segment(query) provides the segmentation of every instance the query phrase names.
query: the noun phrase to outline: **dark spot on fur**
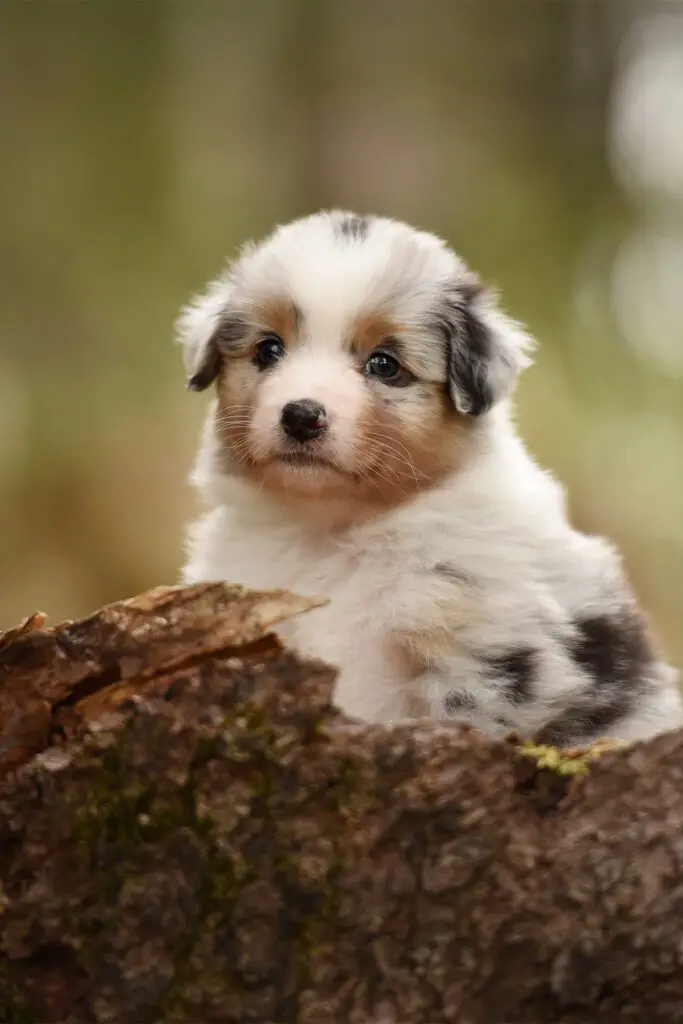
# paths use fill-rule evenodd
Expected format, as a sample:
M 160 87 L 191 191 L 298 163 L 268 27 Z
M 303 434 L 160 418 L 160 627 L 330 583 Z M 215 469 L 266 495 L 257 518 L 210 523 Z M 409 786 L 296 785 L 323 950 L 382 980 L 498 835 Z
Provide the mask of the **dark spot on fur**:
M 445 288 L 440 301 L 431 316 L 432 331 L 442 336 L 447 370 L 447 391 L 459 412 L 476 418 L 489 411 L 505 391 L 505 381 L 515 376 L 515 359 L 497 339 L 488 322 L 485 310 L 479 308 L 477 301 L 487 290 L 477 276 L 469 273 L 465 278 L 460 277 L 454 280 Z M 495 362 L 496 373 L 492 375 L 492 366 Z
M 635 685 L 642 681 L 645 669 L 656 657 L 644 620 L 638 613 L 629 609 L 616 616 L 598 616 L 576 622 L 578 635 L 567 642 L 569 652 L 578 665 L 598 683 L 619 687 Z
M 209 387 L 219 375 L 221 369 L 222 355 L 231 351 L 245 336 L 249 330 L 249 324 L 244 318 L 231 312 L 226 312 L 221 316 L 215 331 L 207 345 L 200 366 L 187 382 L 187 387 L 191 390 L 199 392 Z
M 632 694 L 625 693 L 621 700 L 615 698 L 604 704 L 596 705 L 588 696 L 583 704 L 579 701 L 567 707 L 563 712 L 541 729 L 534 739 L 537 744 L 566 747 L 597 739 L 603 735 L 632 709 Z
M 220 371 L 221 363 L 221 358 L 219 350 L 213 340 L 208 345 L 200 365 L 196 372 L 190 377 L 187 383 L 188 389 L 197 392 L 201 392 L 210 386 L 217 377 Z
M 586 618 L 576 621 L 577 634 L 565 642 L 565 647 L 572 658 L 590 678 L 591 685 L 585 694 L 569 705 L 541 730 L 537 741 L 553 745 L 565 746 L 598 738 L 612 728 L 633 709 L 635 702 L 647 685 L 647 669 L 656 659 L 656 654 L 644 619 L 636 609 L 626 608 L 619 613 Z
M 218 325 L 213 339 L 219 350 L 228 352 L 232 348 L 243 340 L 248 333 L 251 327 L 250 323 L 242 316 L 233 312 L 223 314 Z
M 432 316 L 432 329 L 443 338 L 448 376 L 448 389 L 462 411 L 476 417 L 490 409 L 494 402 L 494 396 L 489 381 L 489 366 L 492 354 L 490 333 L 473 311 L 470 300 L 460 287 L 455 287 L 445 295 L 439 307 Z
M 449 371 L 458 391 L 466 393 L 469 415 L 478 416 L 489 410 L 494 402 L 494 395 L 488 379 L 489 364 L 491 359 L 491 343 L 489 332 L 469 308 L 465 307 L 462 313 L 461 337 L 456 336 L 451 346 L 450 353 Z
M 360 242 L 364 241 L 367 237 L 370 225 L 370 218 L 366 216 L 354 214 L 344 214 L 335 224 L 335 230 L 338 235 L 347 239 Z
M 503 696 L 513 704 L 518 705 L 532 700 L 534 696 L 532 683 L 536 670 L 537 652 L 530 648 L 521 648 L 495 658 L 487 657 L 484 661 L 504 683 Z
M 448 693 L 445 698 L 443 706 L 446 713 L 456 715 L 463 712 L 473 712 L 477 711 L 477 703 L 473 696 L 466 691 L 461 691 L 455 690 Z
M 474 582 L 471 576 L 450 563 L 442 562 L 434 564 L 433 572 L 455 583 L 460 583 L 470 585 Z

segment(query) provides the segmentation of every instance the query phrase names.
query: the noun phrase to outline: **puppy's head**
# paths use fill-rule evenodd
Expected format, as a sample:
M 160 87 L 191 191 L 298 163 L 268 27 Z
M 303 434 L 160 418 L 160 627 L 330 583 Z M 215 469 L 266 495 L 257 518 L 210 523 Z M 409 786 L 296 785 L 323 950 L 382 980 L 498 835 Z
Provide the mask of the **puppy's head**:
M 528 363 L 529 338 L 499 311 L 492 297 L 441 240 L 394 221 L 333 211 L 314 215 L 280 228 L 261 244 L 247 246 L 233 265 L 182 313 L 178 323 L 191 389 L 202 390 L 217 382 L 215 429 L 223 471 L 242 475 L 289 494 L 335 495 L 385 503 L 396 501 L 439 480 L 462 462 L 476 427 L 511 390 L 518 370 Z

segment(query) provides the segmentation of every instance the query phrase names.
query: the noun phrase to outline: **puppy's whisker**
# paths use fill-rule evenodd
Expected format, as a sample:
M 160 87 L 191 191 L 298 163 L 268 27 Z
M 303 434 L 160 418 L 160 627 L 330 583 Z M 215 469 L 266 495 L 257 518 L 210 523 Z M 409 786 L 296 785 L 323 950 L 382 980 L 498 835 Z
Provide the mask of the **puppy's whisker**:
M 250 464 L 253 460 L 254 456 L 258 457 L 258 453 L 254 453 L 249 443 L 245 440 L 241 440 L 227 446 L 226 449 L 231 459 L 239 465 L 246 466 Z
M 217 423 L 222 424 L 226 424 L 249 425 L 251 421 L 251 417 L 248 414 L 240 415 L 221 413 L 216 418 Z
M 372 453 L 373 455 L 370 463 L 366 468 L 363 475 L 365 479 L 377 478 L 384 481 L 393 483 L 400 488 L 402 478 L 398 471 L 387 463 L 382 461 L 380 457 L 381 453 Z
M 389 485 L 400 494 L 404 496 L 409 493 L 403 484 L 402 478 L 396 470 L 378 460 L 373 460 L 369 465 L 364 467 L 358 474 L 359 478 L 366 481 L 375 489 L 380 489 L 383 483 Z
M 391 442 L 380 439 L 376 436 L 371 438 L 373 445 L 374 454 L 380 455 L 387 455 L 394 459 L 400 464 L 405 466 L 410 473 L 415 483 L 416 487 L 419 487 L 420 477 L 424 479 L 427 476 L 418 470 L 407 449 L 404 449 L 406 453 L 405 455 L 395 447 Z
M 219 413 L 216 417 L 216 423 L 220 426 L 227 426 L 248 427 L 251 423 L 251 416 L 246 414 L 242 415 L 238 415 L 225 413 Z
M 416 466 L 413 458 L 408 448 L 397 439 L 388 435 L 380 433 L 374 433 L 373 439 L 384 445 L 389 450 L 398 458 L 398 451 L 404 453 L 402 460 L 408 464 L 413 472 L 420 472 L 420 475 L 425 476 Z
M 368 442 L 372 443 L 391 453 L 398 459 L 408 464 L 412 464 L 412 458 L 408 449 L 394 438 L 384 434 L 373 432 L 368 438 Z

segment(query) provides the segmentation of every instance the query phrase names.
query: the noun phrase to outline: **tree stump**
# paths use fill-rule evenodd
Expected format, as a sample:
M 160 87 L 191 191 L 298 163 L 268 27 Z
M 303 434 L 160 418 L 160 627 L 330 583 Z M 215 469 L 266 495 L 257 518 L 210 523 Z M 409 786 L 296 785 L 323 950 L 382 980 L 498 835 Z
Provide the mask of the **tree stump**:
M 162 588 L 105 608 L 82 621 L 49 629 L 39 614 L 0 638 L 0 1022 L 110 1022 L 114 1024 L 236 1022 L 323 1024 L 581 1024 L 594 1021 L 675 1022 L 683 1019 L 683 732 L 619 750 L 560 753 L 487 740 L 468 729 L 425 720 L 381 726 L 350 720 L 333 707 L 334 670 L 287 652 L 272 631 L 278 623 L 316 603 L 282 593 L 255 593 L 219 584 Z

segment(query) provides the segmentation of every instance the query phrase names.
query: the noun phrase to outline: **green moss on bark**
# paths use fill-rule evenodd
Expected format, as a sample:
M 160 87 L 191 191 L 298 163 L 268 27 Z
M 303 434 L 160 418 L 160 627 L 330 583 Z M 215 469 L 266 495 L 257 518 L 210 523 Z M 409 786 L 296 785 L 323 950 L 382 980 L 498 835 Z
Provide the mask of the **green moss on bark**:
M 0 960 L 0 1021 L 4 1024 L 38 1024 L 36 1017 L 31 1011 L 20 991 L 11 966 L 6 960 Z

